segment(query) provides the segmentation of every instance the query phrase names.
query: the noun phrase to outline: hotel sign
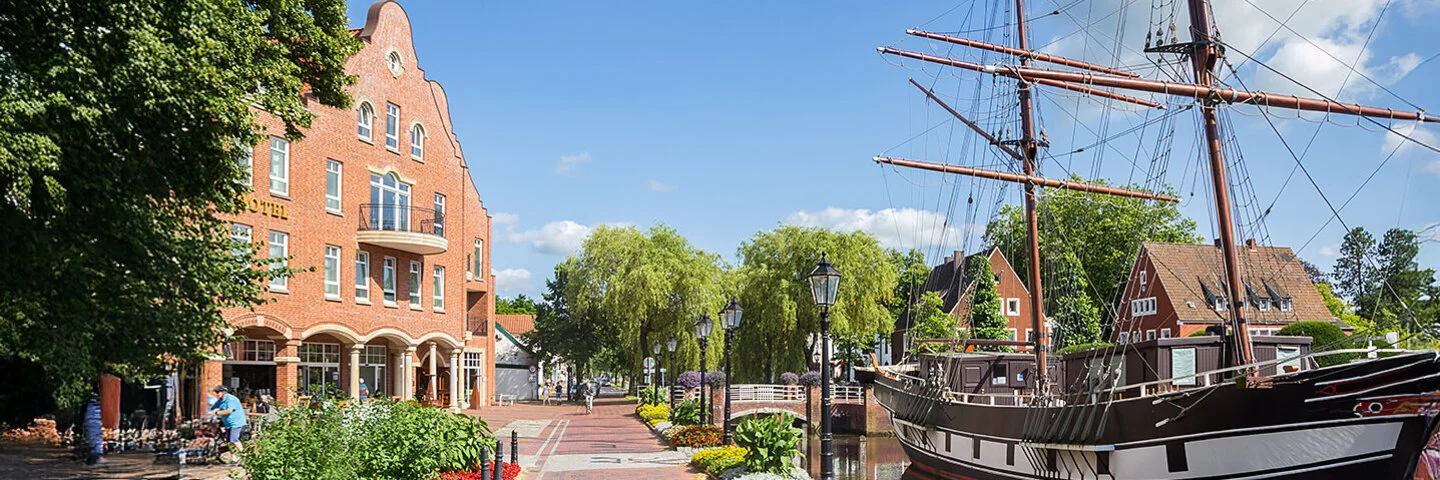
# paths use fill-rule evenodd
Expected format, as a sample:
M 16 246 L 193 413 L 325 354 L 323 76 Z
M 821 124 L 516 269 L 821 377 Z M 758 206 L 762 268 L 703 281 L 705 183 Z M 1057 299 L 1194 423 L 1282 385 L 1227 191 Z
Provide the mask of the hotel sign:
M 288 214 L 286 211 L 286 205 L 280 203 L 250 198 L 247 203 L 249 212 L 259 212 L 272 217 L 288 220 Z

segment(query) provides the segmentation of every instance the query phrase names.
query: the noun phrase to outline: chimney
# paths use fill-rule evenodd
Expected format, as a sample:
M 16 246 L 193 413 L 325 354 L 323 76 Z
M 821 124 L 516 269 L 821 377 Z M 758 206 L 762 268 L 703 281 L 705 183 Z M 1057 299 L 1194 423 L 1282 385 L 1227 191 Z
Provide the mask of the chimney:
M 1217 237 L 1214 241 L 1214 245 L 1218 248 L 1218 247 L 1222 247 L 1222 240 L 1218 238 Z
M 1246 245 L 1250 251 L 1255 251 L 1257 248 L 1257 244 L 1255 239 L 1251 238 L 1246 240 Z
M 963 250 L 955 250 L 953 255 L 954 263 L 953 267 L 955 272 L 961 272 L 965 269 L 964 260 L 965 258 Z

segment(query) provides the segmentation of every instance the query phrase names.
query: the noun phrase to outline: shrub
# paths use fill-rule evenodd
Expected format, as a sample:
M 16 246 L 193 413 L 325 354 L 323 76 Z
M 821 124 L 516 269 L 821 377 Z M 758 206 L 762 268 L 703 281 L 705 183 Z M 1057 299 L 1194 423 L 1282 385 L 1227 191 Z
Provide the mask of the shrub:
M 1317 352 L 1338 349 L 1351 348 L 1351 342 L 1337 325 L 1329 322 L 1317 321 L 1304 321 L 1289 324 L 1276 333 L 1281 336 L 1303 336 L 1312 338 L 1311 351 Z M 1359 357 L 1357 353 L 1347 353 L 1315 357 L 1316 362 L 1322 367 L 1347 363 Z
M 641 390 L 640 391 L 639 401 L 643 405 L 659 405 L 667 403 L 665 396 L 665 392 L 657 386 Z
M 742 465 L 748 450 L 742 447 L 732 446 L 724 446 L 717 448 L 703 450 L 694 454 L 690 463 L 698 469 L 716 476 L 731 468 Z
M 706 372 L 704 375 L 704 383 L 705 383 L 713 387 L 717 387 L 724 386 L 726 382 L 726 375 L 722 372 L 715 371 L 713 372 Z
M 1208 331 L 1204 329 L 1191 333 L 1188 337 L 1195 337 L 1214 336 Z
M 819 385 L 821 380 L 819 371 L 811 370 L 800 376 L 799 381 L 801 385 Z
M 673 423 L 680 425 L 695 425 L 700 423 L 701 413 L 701 408 L 698 399 L 691 399 L 678 404 L 675 409 L 671 414 L 670 419 Z
M 335 400 L 320 399 L 309 408 L 292 408 L 279 411 L 277 419 L 266 423 L 265 434 L 253 440 L 240 452 L 241 462 L 251 480 L 261 480 L 301 478 L 322 480 L 364 478 L 412 479 L 417 480 L 430 479 L 442 472 L 468 471 L 479 463 L 482 449 L 496 447 L 496 441 L 484 421 L 464 414 L 451 414 L 439 409 L 424 407 L 414 402 L 378 398 L 371 401 L 346 405 Z
M 702 383 L 700 373 L 695 371 L 688 371 L 679 375 L 676 380 L 678 384 L 687 389 L 697 388 Z
M 785 385 L 794 385 L 799 383 L 799 376 L 792 372 L 785 372 L 780 375 L 780 382 Z
M 788 413 L 782 413 L 777 415 L 757 416 L 744 421 L 736 427 L 734 434 L 735 443 L 739 446 L 747 448 L 749 452 L 745 457 L 745 465 L 748 472 L 764 473 L 789 474 L 794 468 L 794 460 L 801 455 L 797 447 L 802 440 L 804 433 L 802 429 L 794 427 L 795 416 Z
M 674 435 L 672 440 L 672 444 L 678 447 L 689 447 L 702 448 L 719 446 L 721 442 L 722 433 L 719 427 L 711 425 L 701 425 L 688 427 Z
M 1056 355 L 1062 355 L 1072 353 L 1099 349 L 1111 347 L 1115 345 L 1105 342 L 1096 342 L 1071 345 L 1064 347 L 1056 351 Z

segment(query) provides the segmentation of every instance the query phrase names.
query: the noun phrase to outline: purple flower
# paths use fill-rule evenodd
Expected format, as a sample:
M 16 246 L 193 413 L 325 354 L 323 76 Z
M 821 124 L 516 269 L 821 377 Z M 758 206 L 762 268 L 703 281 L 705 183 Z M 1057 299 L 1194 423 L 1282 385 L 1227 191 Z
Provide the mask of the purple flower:
M 804 385 L 819 385 L 821 379 L 820 372 L 812 370 L 804 374 L 799 377 L 799 382 Z
M 724 372 L 715 371 L 717 372 L 705 372 L 704 382 L 712 386 L 723 386 L 727 380 Z
M 800 379 L 798 375 L 792 372 L 786 372 L 781 374 L 780 379 L 781 383 L 785 385 L 794 385 L 798 383 Z
M 677 377 L 677 381 L 683 388 L 690 389 L 697 388 L 701 383 L 701 376 L 699 372 L 693 371 L 685 371 Z

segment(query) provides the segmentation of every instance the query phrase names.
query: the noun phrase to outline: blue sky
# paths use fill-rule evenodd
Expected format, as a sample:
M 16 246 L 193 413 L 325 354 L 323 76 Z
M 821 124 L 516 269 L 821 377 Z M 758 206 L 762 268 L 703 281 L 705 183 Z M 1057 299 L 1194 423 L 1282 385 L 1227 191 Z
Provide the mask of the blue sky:
M 968 114 L 978 114 L 997 129 L 1004 123 L 971 99 L 978 76 L 878 55 L 874 47 L 885 45 L 994 63 L 1005 59 L 907 38 L 905 28 L 951 31 L 983 29 L 985 8 L 1010 2 L 458 2 L 402 1 L 412 21 L 420 67 L 446 87 L 453 120 L 485 205 L 496 219 L 493 259 L 501 295 L 539 294 L 551 270 L 598 223 L 670 224 L 702 248 L 732 259 L 738 244 L 759 231 L 790 223 L 870 231 L 891 247 L 920 248 L 928 254 L 978 246 L 980 229 L 998 204 L 1019 201 L 1012 186 L 879 168 L 869 158 L 880 153 L 932 161 L 996 166 L 993 154 L 906 83 L 909 77 L 934 86 Z M 1440 94 L 1425 89 L 1440 77 L 1440 60 L 1420 64 L 1440 51 L 1424 30 L 1440 16 L 1436 2 L 1424 0 L 1310 0 L 1285 30 L 1242 0 L 1216 1 L 1217 19 L 1226 43 L 1295 78 L 1333 95 L 1349 71 L 1325 53 L 1353 62 L 1375 83 L 1353 76 L 1340 98 L 1401 109 L 1404 100 L 1440 111 Z M 1151 175 L 1188 197 L 1182 208 L 1213 238 L 1210 203 L 1194 142 L 1195 112 L 1176 114 L 1173 152 L 1163 169 L 1127 135 L 1097 161 L 1094 153 L 1059 155 L 1095 142 L 1104 122 L 1098 101 L 1045 90 L 1036 102 L 1055 157 L 1040 167 L 1050 177 L 1073 171 L 1124 180 Z M 1321 229 L 1331 214 L 1302 173 L 1284 182 L 1296 163 L 1252 107 L 1230 114 L 1254 191 L 1240 198 L 1273 208 L 1261 227 L 1246 227 L 1277 245 L 1306 247 L 1300 255 L 1328 269 L 1344 230 L 1336 223 Z M 1033 13 L 1063 12 L 1030 22 L 1032 45 L 1099 63 L 1136 64 L 1145 32 L 1156 28 L 1145 1 L 1031 2 Z M 1377 233 L 1394 226 L 1421 229 L 1439 222 L 1440 153 L 1403 145 L 1342 213 L 1344 220 Z M 1342 203 L 1401 141 L 1377 127 L 1334 116 L 1320 131 L 1303 162 L 1328 197 Z M 1229 56 L 1250 88 L 1305 93 L 1234 52 Z M 1307 144 L 1323 114 L 1274 122 L 1297 151 Z M 1158 115 L 1130 109 L 1110 116 L 1105 136 L 1115 135 Z M 1256 1 L 1274 16 L 1287 18 L 1302 0 Z M 1440 267 L 1440 243 L 1431 242 L 1422 251 L 1422 264 Z M 360 25 L 370 1 L 350 1 L 352 24 Z M 1409 134 L 1435 146 L 1436 126 Z M 1006 42 L 994 29 L 970 34 Z

